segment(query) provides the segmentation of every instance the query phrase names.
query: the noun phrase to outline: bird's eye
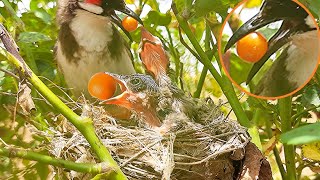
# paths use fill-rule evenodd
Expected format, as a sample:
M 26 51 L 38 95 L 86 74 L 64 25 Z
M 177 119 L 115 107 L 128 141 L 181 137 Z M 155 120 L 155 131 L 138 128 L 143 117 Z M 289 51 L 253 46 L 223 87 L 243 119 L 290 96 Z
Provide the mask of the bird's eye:
M 141 80 L 139 79 L 135 79 L 137 78 L 130 80 L 130 83 L 133 85 L 137 85 L 141 84 Z

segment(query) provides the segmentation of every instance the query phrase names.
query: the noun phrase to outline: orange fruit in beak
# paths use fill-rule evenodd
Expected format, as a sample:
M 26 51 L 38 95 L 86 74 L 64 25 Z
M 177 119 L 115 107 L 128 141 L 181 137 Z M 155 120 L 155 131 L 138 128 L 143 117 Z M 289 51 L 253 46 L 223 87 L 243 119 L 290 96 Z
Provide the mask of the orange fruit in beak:
M 122 21 L 122 26 L 129 32 L 135 31 L 137 29 L 138 25 L 138 24 L 137 20 L 129 16 L 126 16 Z
M 268 43 L 266 39 L 261 33 L 257 32 L 253 32 L 240 39 L 237 43 L 237 48 L 236 46 L 238 56 L 245 61 L 255 63 L 259 61 L 267 51 L 268 47 Z
M 88 83 L 88 90 L 91 96 L 92 96 L 101 100 L 105 100 L 111 98 L 114 94 L 115 93 L 117 84 L 113 77 L 102 72 L 98 73 L 97 73 L 92 76 Z

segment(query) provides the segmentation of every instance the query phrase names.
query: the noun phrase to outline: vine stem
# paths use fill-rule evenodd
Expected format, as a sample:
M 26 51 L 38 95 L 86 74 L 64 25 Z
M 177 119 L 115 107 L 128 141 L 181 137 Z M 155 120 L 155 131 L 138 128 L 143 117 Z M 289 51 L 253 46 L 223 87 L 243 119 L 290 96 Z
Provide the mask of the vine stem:
M 197 89 L 194 94 L 193 97 L 195 98 L 199 98 L 201 94 L 202 89 L 204 84 L 206 75 L 207 75 L 208 69 L 205 67 L 203 67 L 199 80 L 197 87 Z M 210 51 L 211 47 L 210 49 L 210 41 L 212 37 L 211 36 L 211 32 L 210 28 L 208 24 L 206 24 L 205 41 L 205 51 Z
M 56 96 L 31 70 L 20 55 L 16 48 L 12 39 L 2 24 L 0 24 L 0 37 L 4 45 L 8 51 L 7 51 L 0 47 L 0 53 L 22 73 L 34 87 L 48 102 L 71 122 L 81 133 L 86 139 L 91 146 L 92 149 L 96 154 L 101 161 L 108 163 L 115 173 L 111 173 L 110 178 L 114 179 L 119 180 L 127 179 L 116 162 L 112 157 L 107 148 L 103 144 L 97 136 L 93 125 L 92 119 L 88 117 L 83 117 L 79 116 L 75 113 Z
M 101 173 L 110 173 L 114 170 L 113 169 L 109 167 L 107 163 L 92 164 L 86 163 L 77 163 L 70 161 L 59 159 L 54 158 L 50 156 L 45 155 L 38 153 L 25 150 L 11 147 L 7 147 L 9 148 L 0 148 L 0 155 L 5 156 L 10 158 L 13 157 L 17 157 L 21 158 L 40 162 L 45 164 L 49 164 L 58 167 L 66 168 L 72 170 L 79 172 L 92 173 L 96 174 Z
M 273 153 L 279 170 L 282 178 L 283 180 L 285 177 L 286 173 L 281 159 L 279 151 L 276 146 L 273 149 Z M 269 139 L 271 139 L 273 135 L 272 134 L 272 126 L 271 128 L 272 123 L 269 121 L 267 121 L 266 124 L 266 131 L 268 135 Z M 259 115 L 261 113 L 264 113 L 263 110 L 259 109 L 256 111 L 259 111 Z
M 227 77 L 227 76 L 222 73 L 222 77 L 217 71 L 212 64 L 210 60 L 206 54 L 201 47 L 191 30 L 188 24 L 188 21 L 181 16 L 178 11 L 176 7 L 175 3 L 172 3 L 172 9 L 175 15 L 180 27 L 185 33 L 196 51 L 200 57 L 199 61 L 207 68 L 220 86 L 223 92 L 231 106 L 240 124 L 248 128 L 248 132 L 252 138 L 252 142 L 255 143 L 261 150 L 261 144 L 259 134 L 257 127 L 252 124 L 245 113 L 238 99 L 231 82 L 230 81 Z
M 291 96 L 281 99 L 279 99 L 278 104 L 280 112 L 281 124 L 281 129 L 282 133 L 284 133 L 291 130 L 292 128 L 291 114 L 292 102 L 292 97 Z M 288 145 L 284 144 L 284 150 L 285 158 L 286 169 L 287 171 L 285 180 L 286 179 L 294 180 L 298 178 L 296 176 L 295 157 L 295 146 L 293 145 Z

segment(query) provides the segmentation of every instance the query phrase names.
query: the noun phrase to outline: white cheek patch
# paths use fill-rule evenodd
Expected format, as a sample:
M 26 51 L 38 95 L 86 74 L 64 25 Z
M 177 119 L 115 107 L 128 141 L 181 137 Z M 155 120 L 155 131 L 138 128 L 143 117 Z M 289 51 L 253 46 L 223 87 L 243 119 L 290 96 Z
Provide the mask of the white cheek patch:
M 108 45 L 108 43 L 112 41 L 112 25 L 109 19 L 109 17 L 105 17 L 100 15 L 94 14 L 85 10 L 79 9 L 76 11 L 76 15 L 73 19 L 69 26 L 73 32 L 73 34 L 78 44 L 85 49 L 85 52 L 103 52 L 106 48 Z
M 102 7 L 95 5 L 90 3 L 78 2 L 79 6 L 83 9 L 93 13 L 96 14 L 102 14 L 103 12 L 103 11 Z
M 290 43 L 290 47 L 288 50 L 288 62 L 286 66 L 286 70 L 289 71 L 289 74 L 291 81 L 297 84 L 300 86 L 306 82 L 310 77 L 317 66 L 319 55 L 319 40 L 318 33 L 315 29 L 314 31 L 309 31 L 305 33 L 296 35 L 292 37 L 292 41 Z
M 316 25 L 312 17 L 310 15 L 305 18 L 305 23 L 311 28 L 316 28 Z

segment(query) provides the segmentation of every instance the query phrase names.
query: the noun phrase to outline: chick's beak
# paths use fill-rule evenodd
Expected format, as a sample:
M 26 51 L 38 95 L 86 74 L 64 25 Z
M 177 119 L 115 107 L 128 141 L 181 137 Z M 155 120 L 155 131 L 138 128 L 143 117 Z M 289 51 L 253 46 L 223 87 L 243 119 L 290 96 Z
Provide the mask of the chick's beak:
M 126 86 L 126 83 L 120 75 L 115 74 L 107 72 L 104 72 L 107 74 L 114 78 L 114 79 L 118 84 L 119 85 L 122 92 L 118 95 L 114 97 L 108 99 L 101 102 L 101 104 L 111 104 L 120 106 L 124 107 L 128 109 L 132 109 L 133 104 L 127 99 L 131 96 L 132 96 L 132 94 L 128 89 Z
M 124 76 L 119 75 L 107 72 L 104 72 L 107 74 L 113 77 L 119 85 L 122 92 L 120 95 L 111 98 L 103 101 L 100 103 L 103 104 L 116 105 L 121 106 L 130 110 L 133 110 L 137 112 L 144 117 L 146 123 L 153 127 L 159 127 L 161 124 L 159 119 L 156 114 L 156 110 L 154 106 L 153 108 L 150 106 L 145 106 L 142 101 L 139 101 L 139 97 L 136 94 L 129 90 L 124 79 Z
M 150 73 L 157 79 L 162 75 L 166 74 L 168 69 L 169 64 L 169 60 L 163 47 L 162 43 L 158 38 L 154 36 L 148 31 L 145 28 L 141 27 L 141 41 L 140 45 L 139 54 L 140 58 L 145 66 L 145 67 L 149 73 Z

